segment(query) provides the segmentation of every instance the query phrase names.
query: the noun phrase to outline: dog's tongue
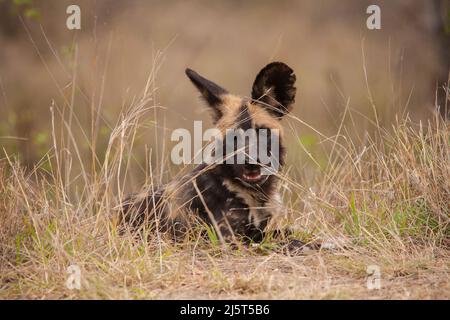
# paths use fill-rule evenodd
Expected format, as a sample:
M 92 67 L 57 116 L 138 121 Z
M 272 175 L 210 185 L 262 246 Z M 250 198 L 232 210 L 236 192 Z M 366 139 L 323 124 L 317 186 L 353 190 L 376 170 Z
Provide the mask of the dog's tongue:
M 261 175 L 260 174 L 259 172 L 249 172 L 251 173 L 246 173 L 246 176 L 250 178 L 257 178 Z
M 245 170 L 244 173 L 244 178 L 248 180 L 256 180 L 260 179 L 261 175 L 261 171 L 259 169 L 257 170 Z

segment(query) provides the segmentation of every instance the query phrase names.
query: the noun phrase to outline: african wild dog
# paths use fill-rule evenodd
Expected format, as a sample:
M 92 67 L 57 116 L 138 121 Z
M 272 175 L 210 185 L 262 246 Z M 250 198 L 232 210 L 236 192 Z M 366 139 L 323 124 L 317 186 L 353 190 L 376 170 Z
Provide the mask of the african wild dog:
M 252 163 L 246 158 L 243 164 L 229 164 L 225 163 L 210 165 L 203 163 L 181 179 L 177 179 L 152 193 L 132 196 L 124 204 L 122 220 L 135 227 L 143 225 L 153 224 L 165 230 L 180 231 L 187 227 L 193 217 L 214 227 L 222 239 L 228 240 L 238 238 L 258 242 L 263 239 L 266 226 L 272 217 L 277 215 L 280 209 L 279 180 L 277 174 L 261 175 L 262 163 Z M 257 75 L 252 88 L 251 99 L 243 98 L 232 94 L 216 84 L 204 78 L 191 69 L 186 69 L 186 74 L 198 90 L 212 111 L 214 124 L 223 134 L 227 128 L 253 129 L 258 131 L 266 128 L 265 132 L 276 129 L 279 134 L 279 167 L 284 164 L 285 150 L 283 146 L 282 128 L 280 124 L 281 118 L 290 111 L 294 103 L 296 91 L 295 85 L 296 77 L 292 69 L 282 62 L 273 62 L 264 67 Z

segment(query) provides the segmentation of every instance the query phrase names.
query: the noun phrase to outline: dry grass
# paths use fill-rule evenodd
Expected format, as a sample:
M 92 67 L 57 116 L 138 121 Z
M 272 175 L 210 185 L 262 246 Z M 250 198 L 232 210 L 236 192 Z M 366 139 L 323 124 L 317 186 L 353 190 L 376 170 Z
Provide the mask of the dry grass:
M 240 298 L 283 299 L 317 298 L 322 299 L 425 299 L 450 298 L 450 143 L 449 122 L 428 113 L 437 71 L 441 70 L 437 40 L 416 25 L 411 13 L 424 13 L 424 1 L 390 2 L 383 3 L 383 31 L 371 32 L 365 29 L 367 1 L 283 1 L 279 4 L 271 1 L 219 2 L 212 7 L 206 1 L 178 2 L 132 1 L 126 5 L 116 1 L 83 1 L 83 30 L 76 33 L 64 29 L 65 9 L 71 1 L 36 2 L 42 17 L 41 22 L 19 21 L 17 39 L 0 35 L 0 108 L 4 117 L 0 123 L 0 299 L 23 298 L 79 299 Z M 149 238 L 117 234 L 117 206 L 126 194 L 144 185 L 148 191 L 178 174 L 181 170 L 170 165 L 168 137 L 172 128 L 191 128 L 193 119 L 207 119 L 182 71 L 188 66 L 196 69 L 236 94 L 249 94 L 256 71 L 272 60 L 284 61 L 297 71 L 299 93 L 293 113 L 285 121 L 288 155 L 287 166 L 280 176 L 286 213 L 277 223 L 294 227 L 302 240 L 321 240 L 334 243 L 335 249 L 309 252 L 302 256 L 291 257 L 266 250 L 275 244 L 269 240 L 260 247 L 226 250 L 217 245 L 213 235 L 207 240 L 193 232 L 190 239 L 176 244 L 159 234 L 148 231 Z M 367 290 L 367 266 L 378 265 L 381 272 L 381 290 Z M 81 291 L 66 288 L 68 266 L 77 265 L 81 270 Z M 162 53 L 155 46 L 169 48 Z
M 333 241 L 337 249 L 310 252 L 302 256 L 291 257 L 258 248 L 226 250 L 205 239 L 194 236 L 181 243 L 174 243 L 154 233 L 147 237 L 135 237 L 117 234 L 115 208 L 124 195 L 124 183 L 130 163 L 133 142 L 140 129 L 140 118 L 156 108 L 152 101 L 154 77 L 151 73 L 142 95 L 124 110 L 112 132 L 104 155 L 98 155 L 93 147 L 90 159 L 86 161 L 79 152 L 81 143 L 93 144 L 89 138 L 77 139 L 73 133 L 76 120 L 70 112 L 74 106 L 68 101 L 63 107 L 52 106 L 53 148 L 33 170 L 25 170 L 13 156 L 6 153 L 0 164 L 0 298 L 147 298 L 261 298 L 266 299 L 331 298 L 426 298 L 450 298 L 449 221 L 450 207 L 449 124 L 436 116 L 427 123 L 416 124 L 407 118 L 398 121 L 390 128 L 382 128 L 375 120 L 373 134 L 354 138 L 349 133 L 353 125 L 346 125 L 346 117 L 353 119 L 354 113 L 347 107 L 337 134 L 329 138 L 317 131 L 317 143 L 307 143 L 299 138 L 290 142 L 291 155 L 305 152 L 315 167 L 304 168 L 294 163 L 280 177 L 284 182 L 284 200 L 287 210 L 285 220 L 280 222 L 295 226 L 300 238 Z M 73 263 L 81 268 L 81 290 L 70 290 L 66 287 L 67 267 Z M 381 290 L 368 290 L 366 269 L 369 265 L 378 265 L 381 271 Z M 144 168 L 146 187 L 156 185 L 161 173 L 169 168 Z M 292 123 L 303 121 L 292 115 L 288 122 L 293 129 Z M 314 147 L 320 146 L 321 152 L 313 152 Z M 95 131 L 97 124 L 93 121 L 91 130 Z

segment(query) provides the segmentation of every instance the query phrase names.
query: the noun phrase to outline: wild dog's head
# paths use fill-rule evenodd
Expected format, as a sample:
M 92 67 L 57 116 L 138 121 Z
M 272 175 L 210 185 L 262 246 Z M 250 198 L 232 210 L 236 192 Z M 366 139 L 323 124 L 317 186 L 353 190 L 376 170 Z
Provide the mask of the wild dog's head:
M 292 69 L 282 62 L 273 62 L 264 67 L 257 75 L 252 87 L 251 98 L 241 97 L 231 94 L 225 89 L 201 76 L 191 69 L 186 69 L 186 74 L 197 88 L 212 111 L 213 120 L 215 125 L 222 133 L 224 163 L 218 166 L 222 176 L 245 187 L 268 187 L 275 178 L 268 168 L 279 168 L 283 165 L 285 152 L 282 142 L 283 133 L 280 121 L 291 109 L 294 103 L 296 91 L 295 85 L 296 77 Z M 245 132 L 243 145 L 236 141 L 237 135 L 232 136 L 233 161 L 226 161 L 230 156 L 230 132 Z M 260 155 L 269 156 L 276 155 L 275 159 L 276 163 L 268 163 L 262 160 Z M 239 153 L 242 157 L 244 151 L 244 161 L 240 161 Z M 251 150 L 256 150 L 256 160 L 254 154 Z M 272 142 L 277 138 L 278 144 Z M 272 150 L 274 145 L 277 150 Z M 253 134 L 247 135 L 248 131 Z

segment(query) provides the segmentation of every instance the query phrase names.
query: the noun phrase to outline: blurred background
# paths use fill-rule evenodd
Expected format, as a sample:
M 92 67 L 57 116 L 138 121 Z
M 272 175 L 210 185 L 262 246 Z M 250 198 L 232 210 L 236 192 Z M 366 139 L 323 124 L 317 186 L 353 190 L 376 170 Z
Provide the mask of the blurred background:
M 100 159 L 105 151 L 109 136 L 119 117 L 145 89 L 148 76 L 152 74 L 153 99 L 150 104 L 159 107 L 145 116 L 136 139 L 135 160 L 145 166 L 146 151 L 155 147 L 161 153 L 173 129 L 181 127 L 193 129 L 193 119 L 204 120 L 211 125 L 207 111 L 184 73 L 185 67 L 190 67 L 236 94 L 249 95 L 254 77 L 263 66 L 274 60 L 284 61 L 296 71 L 298 92 L 293 114 L 306 123 L 287 120 L 286 126 L 298 133 L 290 139 L 299 139 L 308 149 L 321 142 L 313 128 L 328 136 L 336 135 L 346 108 L 352 111 L 352 117 L 346 117 L 344 122 L 351 122 L 354 131 L 347 134 L 363 134 L 375 130 L 373 106 L 377 109 L 380 125 L 388 128 L 395 118 L 409 115 L 416 120 L 429 118 L 436 102 L 442 105 L 445 100 L 442 87 L 449 77 L 449 1 L 398 0 L 394 1 L 334 0 L 284 1 L 215 1 L 193 0 L 182 1 L 54 0 L 0 0 L 0 145 L 8 154 L 17 156 L 23 164 L 33 168 L 52 147 L 52 124 L 50 108 L 53 104 L 58 116 L 68 118 L 63 109 L 73 102 L 73 130 L 80 139 L 79 151 L 89 157 L 92 145 Z M 66 29 L 67 6 L 75 3 L 81 7 L 81 30 Z M 381 7 L 381 30 L 368 30 L 366 9 L 372 3 Z M 291 163 L 303 155 L 291 150 Z

